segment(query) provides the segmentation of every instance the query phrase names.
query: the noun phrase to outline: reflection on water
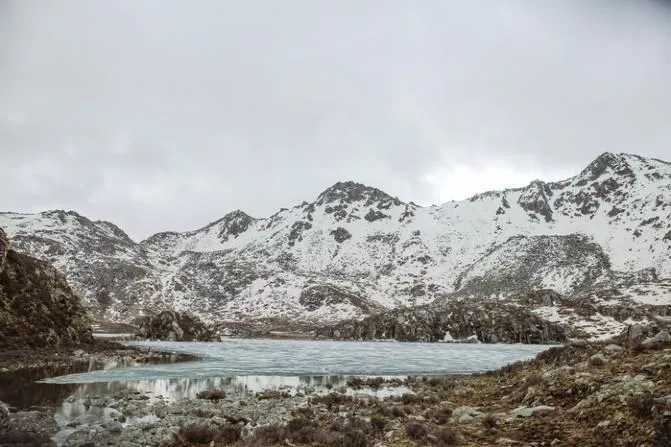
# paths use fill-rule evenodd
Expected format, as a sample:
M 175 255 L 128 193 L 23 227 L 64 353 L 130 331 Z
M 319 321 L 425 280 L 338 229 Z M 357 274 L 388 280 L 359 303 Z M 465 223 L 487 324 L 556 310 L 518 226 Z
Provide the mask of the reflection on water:
M 131 358 L 122 358 L 117 360 L 106 362 L 84 359 L 74 359 L 70 365 L 49 366 L 19 370 L 15 372 L 0 374 L 0 400 L 18 408 L 27 408 L 33 406 L 51 406 L 59 404 L 65 398 L 71 394 L 78 387 L 74 385 L 61 385 L 46 383 L 35 383 L 47 377 L 51 377 L 90 372 L 98 370 L 106 370 L 131 367 L 139 364 Z
M 294 395 L 298 393 L 309 394 L 324 394 L 336 389 L 351 395 L 364 394 L 381 398 L 411 392 L 406 386 L 382 387 L 378 389 L 364 388 L 356 391 L 346 386 L 347 376 L 341 375 L 321 376 L 313 376 L 242 376 L 200 379 L 180 378 L 148 380 L 87 383 L 75 386 L 68 398 L 64 400 L 58 409 L 55 417 L 60 426 L 64 426 L 76 421 L 77 424 L 92 424 L 117 419 L 120 414 L 116 409 L 108 406 L 114 399 L 124 396 L 134 399 L 144 399 L 150 404 L 160 401 L 173 402 L 186 398 L 195 398 L 198 392 L 214 389 L 224 390 L 228 396 L 255 393 L 266 390 L 278 390 Z M 130 418 L 123 425 L 136 424 L 137 420 Z

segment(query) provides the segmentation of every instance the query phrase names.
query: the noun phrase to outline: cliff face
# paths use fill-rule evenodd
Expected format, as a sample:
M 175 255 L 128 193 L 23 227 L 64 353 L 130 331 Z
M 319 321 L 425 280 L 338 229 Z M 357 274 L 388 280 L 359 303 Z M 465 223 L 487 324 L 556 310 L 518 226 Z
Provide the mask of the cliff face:
M 47 263 L 18 253 L 10 249 L 4 231 L 0 228 L 0 349 L 62 345 L 92 342 L 92 332 L 89 320 L 77 296 L 73 293 L 64 277 Z

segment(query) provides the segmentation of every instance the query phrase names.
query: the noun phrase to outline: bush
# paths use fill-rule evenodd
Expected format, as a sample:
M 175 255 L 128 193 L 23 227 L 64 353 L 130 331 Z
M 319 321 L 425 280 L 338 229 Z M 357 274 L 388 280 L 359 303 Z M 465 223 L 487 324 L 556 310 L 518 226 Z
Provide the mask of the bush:
M 439 425 L 443 425 L 447 423 L 450 419 L 452 415 L 452 410 L 446 407 L 441 407 L 436 409 L 433 415 L 433 420 Z
M 406 393 L 401 396 L 401 400 L 405 405 L 409 405 L 423 402 L 423 398 L 420 396 L 416 394 L 410 393 Z
M 593 367 L 602 367 L 605 363 L 602 357 L 596 355 L 589 358 L 588 364 Z
M 482 422 L 486 429 L 490 430 L 494 428 L 498 425 L 498 421 L 497 420 L 493 415 L 489 414 L 486 414 L 482 420 Z
M 439 430 L 432 433 L 429 437 L 432 443 L 439 446 L 452 446 L 458 444 L 458 436 L 457 432 L 450 428 L 444 428 Z
M 648 394 L 638 394 L 630 397 L 628 401 L 628 405 L 631 411 L 634 416 L 643 419 L 648 418 L 652 413 L 652 409 L 655 403 L 653 397 Z
M 359 430 L 353 430 L 345 433 L 340 444 L 336 444 L 340 447 L 368 447 L 368 441 L 363 431 Z
M 428 434 L 428 430 L 426 426 L 420 423 L 416 422 L 411 422 L 406 425 L 405 430 L 406 435 L 410 438 L 415 440 L 422 439 Z
M 378 417 L 373 416 L 372 418 L 371 416 L 370 424 L 373 430 L 373 431 L 380 432 L 384 431 L 384 430 L 386 426 L 386 420 Z
M 241 437 L 242 426 L 235 424 L 225 424 L 219 428 L 215 436 L 215 441 L 225 444 L 232 444 L 238 441 Z
M 207 444 L 214 440 L 215 434 L 213 429 L 206 423 L 199 422 L 181 426 L 177 435 L 179 440 L 192 444 Z
M 226 398 L 226 393 L 222 390 L 217 389 L 213 390 L 208 390 L 197 393 L 196 397 L 199 399 L 208 399 L 214 402 L 218 402 L 220 400 Z
M 403 408 L 398 406 L 396 406 L 392 408 L 391 412 L 392 416 L 399 418 L 405 417 L 406 414 Z

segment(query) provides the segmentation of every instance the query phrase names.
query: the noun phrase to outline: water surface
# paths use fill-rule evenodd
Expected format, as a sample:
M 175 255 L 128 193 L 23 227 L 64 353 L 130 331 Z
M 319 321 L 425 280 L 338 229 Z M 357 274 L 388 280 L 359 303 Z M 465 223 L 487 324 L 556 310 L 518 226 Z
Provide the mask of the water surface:
M 515 361 L 533 358 L 538 352 L 547 349 L 548 345 L 502 344 L 455 344 L 433 343 L 361 342 L 292 340 L 233 339 L 220 342 L 133 342 L 128 344 L 164 351 L 189 353 L 202 357 L 197 361 L 168 364 L 144 365 L 74 374 L 46 379 L 44 383 L 84 383 L 170 379 L 186 378 L 191 379 L 272 376 L 294 377 L 305 376 L 347 376 L 351 375 L 394 376 L 471 373 L 495 369 Z

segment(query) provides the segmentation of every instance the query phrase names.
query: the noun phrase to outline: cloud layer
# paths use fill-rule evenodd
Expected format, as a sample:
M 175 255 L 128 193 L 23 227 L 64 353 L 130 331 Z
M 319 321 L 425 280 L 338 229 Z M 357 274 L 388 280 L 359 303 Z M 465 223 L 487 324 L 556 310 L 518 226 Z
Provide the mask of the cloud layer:
M 309 0 L 225 2 L 206 0 L 196 2 L 145 0 L 43 2 L 35 0 L 11 0 L 0 3 L 0 148 L 5 179 L 13 186 L 0 195 L 0 209 L 22 211 L 67 208 L 117 223 L 138 239 L 163 229 L 193 229 L 238 207 L 260 217 L 311 198 L 335 181 L 352 179 L 377 186 L 404 199 L 424 203 L 438 202 L 541 177 L 556 178 L 577 171 L 602 151 L 632 152 L 671 160 L 671 86 L 671 8 L 664 1 L 581 1 L 485 0 L 441 1 L 347 0 L 333 2 Z

